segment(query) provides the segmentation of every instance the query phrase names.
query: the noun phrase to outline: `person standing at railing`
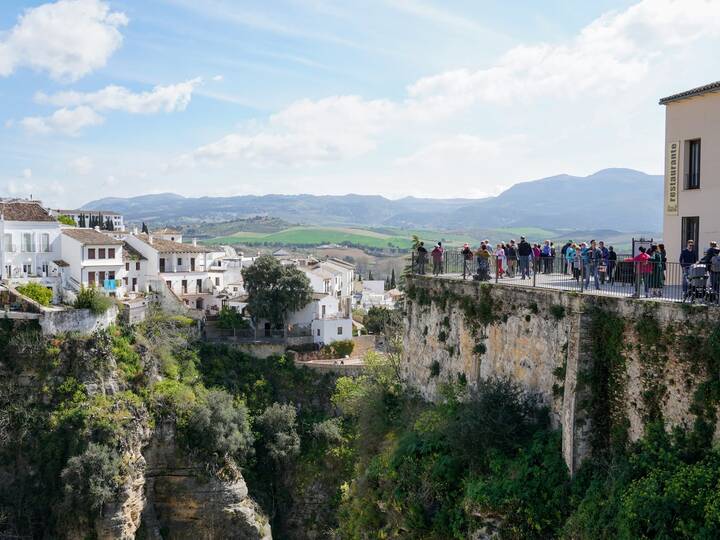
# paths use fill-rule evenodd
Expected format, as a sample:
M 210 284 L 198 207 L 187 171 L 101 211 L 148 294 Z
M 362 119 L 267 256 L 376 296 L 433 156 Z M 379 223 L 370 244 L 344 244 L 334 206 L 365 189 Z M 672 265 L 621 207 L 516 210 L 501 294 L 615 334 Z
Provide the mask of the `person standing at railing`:
M 567 274 L 570 267 L 570 263 L 568 262 L 567 253 L 568 249 L 572 248 L 572 242 L 571 240 L 566 243 L 562 247 L 560 252 L 562 260 L 563 274 Z
M 565 252 L 564 256 L 566 265 L 573 277 L 577 280 L 576 269 L 577 246 L 573 243 L 568 246 Z
M 602 261 L 602 253 L 598 248 L 595 240 L 591 240 L 589 248 L 586 249 L 585 256 L 583 262 L 587 264 L 584 280 L 586 290 L 589 286 L 590 278 L 592 276 L 596 291 L 600 289 L 599 276 L 599 267 Z
M 503 278 L 507 266 L 506 263 L 505 247 L 502 243 L 498 243 L 495 250 L 494 254 L 496 258 L 496 268 L 497 276 L 499 279 Z
M 466 279 L 466 276 L 472 274 L 471 266 L 473 258 L 473 253 L 470 248 L 468 243 L 465 243 L 461 252 L 462 257 L 463 261 L 463 279 Z
M 617 263 L 617 254 L 614 250 L 613 246 L 608 246 L 607 269 L 607 277 L 611 286 L 614 285 L 615 279 L 615 271 Z
M 720 249 L 718 249 L 718 245 L 716 241 L 711 241 L 710 246 L 706 252 L 701 262 L 705 263 L 710 274 L 711 287 L 717 298 L 717 294 L 720 293 Z
M 550 273 L 551 249 L 549 240 L 545 240 L 543 244 L 541 251 L 541 261 L 542 271 L 545 275 Z
M 443 253 L 444 251 L 440 242 L 438 242 L 431 252 L 431 256 L 433 261 L 433 274 L 436 276 L 443 273 Z
M 649 276 L 652 270 L 651 265 L 649 262 L 650 256 L 646 253 L 646 249 L 644 246 L 640 246 L 638 255 L 631 259 L 635 264 L 636 292 L 634 296 L 639 296 L 640 283 L 644 285 L 645 296 L 649 298 Z
M 530 259 L 532 255 L 532 249 L 530 245 L 526 240 L 524 236 L 520 236 L 520 243 L 518 244 L 517 251 L 518 256 L 521 275 L 521 279 L 530 279 Z
M 507 274 L 509 278 L 514 278 L 516 274 L 517 268 L 517 248 L 514 240 L 510 240 L 508 244 L 506 244 L 505 248 L 505 252 L 507 263 Z
M 428 254 L 427 250 L 424 246 L 424 242 L 421 241 L 418 246 L 417 251 L 417 266 L 418 274 L 423 275 L 425 274 L 425 268 L 428 258 Z
M 478 279 L 482 281 L 486 281 L 490 279 L 489 270 L 489 265 L 490 257 L 489 246 L 483 243 L 480 247 L 476 253 L 477 257 L 477 263 L 478 267 L 477 272 Z
M 691 266 L 698 262 L 698 255 L 694 245 L 694 240 L 688 240 L 686 248 L 681 251 L 679 260 L 682 272 L 682 287 L 683 293 L 686 293 L 688 289 L 688 273 Z
M 534 274 L 538 274 L 540 270 L 541 250 L 539 244 L 533 244 L 532 251 L 532 269 Z
M 599 276 L 601 285 L 604 285 L 607 277 L 608 260 L 609 250 L 605 246 L 604 241 L 599 241 L 598 248 L 602 254 L 602 260 L 599 269 Z
M 647 252 L 651 266 L 651 270 L 649 278 L 649 287 L 652 297 L 661 297 L 664 286 L 664 274 L 662 256 L 657 245 L 652 244 L 648 252 Z

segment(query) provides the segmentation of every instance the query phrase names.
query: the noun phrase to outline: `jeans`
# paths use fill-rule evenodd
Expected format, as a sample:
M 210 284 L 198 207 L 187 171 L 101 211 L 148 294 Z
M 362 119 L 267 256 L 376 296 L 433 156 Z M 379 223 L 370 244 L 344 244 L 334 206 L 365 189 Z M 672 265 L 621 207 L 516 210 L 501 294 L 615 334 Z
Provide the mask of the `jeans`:
M 528 278 L 530 277 L 529 262 L 529 256 L 519 255 L 519 265 L 522 277 L 522 279 Z
M 508 267 L 507 270 L 508 277 L 514 277 L 516 272 L 517 266 L 517 259 L 508 259 L 507 262 Z
M 688 276 L 689 271 L 690 267 L 688 266 L 683 266 L 682 269 L 682 289 L 683 293 L 687 293 L 689 287 Z
M 418 274 L 423 275 L 425 274 L 426 258 L 423 256 L 419 256 L 417 262 L 418 270 Z
M 443 265 L 442 261 L 439 261 L 433 260 L 433 272 L 435 275 L 442 274 L 443 272 Z
M 463 279 L 467 279 L 466 278 L 467 275 L 471 275 L 471 260 L 467 259 L 463 259 Z
M 598 272 L 598 265 L 590 264 L 583 266 L 584 274 L 584 285 L 586 289 L 589 287 L 590 276 L 592 275 L 594 280 L 595 289 L 599 289 L 600 287 Z

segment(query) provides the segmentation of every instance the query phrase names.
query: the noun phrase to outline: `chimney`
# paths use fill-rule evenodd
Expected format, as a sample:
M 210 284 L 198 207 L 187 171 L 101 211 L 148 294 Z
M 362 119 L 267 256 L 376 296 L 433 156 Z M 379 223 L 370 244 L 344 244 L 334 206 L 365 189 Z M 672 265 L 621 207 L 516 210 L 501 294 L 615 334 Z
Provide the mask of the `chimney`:
M 153 243 L 153 235 L 151 234 L 149 234 L 148 237 L 149 244 L 152 245 Z
M 195 238 L 193 238 L 192 243 L 193 246 L 197 246 L 197 239 Z

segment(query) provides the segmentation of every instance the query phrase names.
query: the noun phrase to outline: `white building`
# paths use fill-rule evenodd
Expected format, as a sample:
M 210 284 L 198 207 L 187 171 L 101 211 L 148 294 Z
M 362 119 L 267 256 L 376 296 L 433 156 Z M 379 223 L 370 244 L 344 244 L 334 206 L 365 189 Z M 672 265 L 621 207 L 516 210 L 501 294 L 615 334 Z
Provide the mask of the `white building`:
M 148 261 L 142 254 L 125 241 L 122 248 L 122 255 L 124 268 L 120 275 L 124 283 L 124 286 L 128 294 L 137 293 L 143 293 L 148 291 Z
M 64 265 L 61 260 L 60 225 L 41 205 L 38 201 L 18 200 L 0 200 L 0 279 L 8 280 L 17 284 L 32 281 L 36 281 L 54 289 L 56 301 L 60 288 L 60 280 Z
M 147 260 L 147 272 L 146 277 L 149 288 L 165 286 L 188 306 L 197 309 L 205 309 L 212 300 L 213 294 L 213 288 L 207 268 L 208 264 L 207 256 L 211 251 L 199 245 L 181 243 L 140 233 L 136 235 L 127 235 L 125 241 Z
M 61 241 L 61 251 L 63 260 L 68 264 L 70 288 L 77 290 L 81 287 L 95 287 L 112 296 L 124 297 L 126 291 L 121 275 L 125 268 L 123 260 L 123 242 L 93 229 L 71 228 L 62 228 Z
M 314 293 L 312 301 L 302 309 L 288 315 L 287 322 L 290 331 L 295 326 L 311 329 L 314 343 L 328 344 L 340 340 L 352 339 L 352 320 L 341 311 L 339 299 L 333 295 Z
M 104 224 L 109 218 L 113 225 L 113 230 L 118 231 L 125 231 L 124 219 L 122 215 L 116 212 L 111 211 L 89 210 L 78 209 L 74 210 L 58 209 L 50 209 L 49 212 L 54 217 L 67 216 L 73 219 L 77 227 L 86 228 L 94 228 L 91 224 L 91 218 L 98 220 Z

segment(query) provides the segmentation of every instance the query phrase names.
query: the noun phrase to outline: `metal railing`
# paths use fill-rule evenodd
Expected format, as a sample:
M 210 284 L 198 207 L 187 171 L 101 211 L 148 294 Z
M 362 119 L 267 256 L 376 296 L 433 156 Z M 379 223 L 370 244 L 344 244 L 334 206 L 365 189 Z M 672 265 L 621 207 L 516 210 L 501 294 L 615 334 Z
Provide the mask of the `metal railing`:
M 412 252 L 411 267 L 413 274 L 439 276 L 455 279 L 469 279 L 521 286 L 563 290 L 610 296 L 659 299 L 677 302 L 720 304 L 720 272 L 710 272 L 710 266 L 702 263 L 692 266 L 673 262 L 639 261 L 627 255 L 618 254 L 617 259 L 601 258 L 595 259 L 579 256 L 571 260 L 559 255 L 552 257 L 533 257 L 501 258 L 491 255 L 486 258 L 477 257 L 467 258 L 459 251 L 445 251 L 440 258 L 434 258 L 430 254 L 420 258 L 416 252 Z

